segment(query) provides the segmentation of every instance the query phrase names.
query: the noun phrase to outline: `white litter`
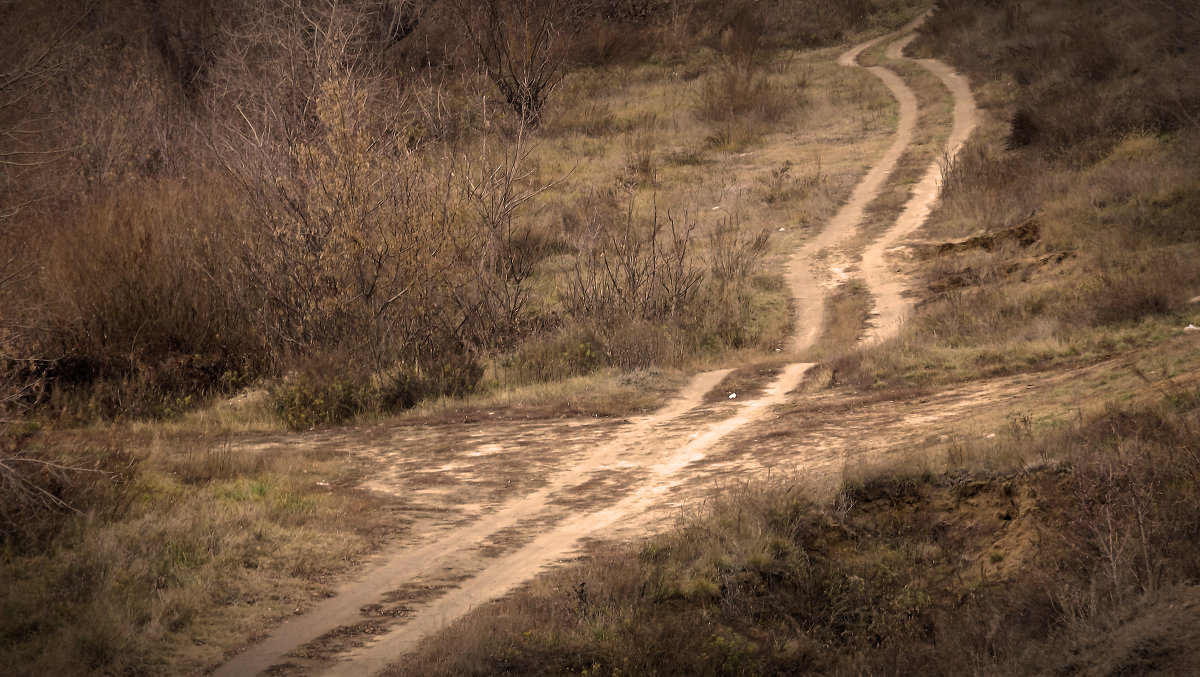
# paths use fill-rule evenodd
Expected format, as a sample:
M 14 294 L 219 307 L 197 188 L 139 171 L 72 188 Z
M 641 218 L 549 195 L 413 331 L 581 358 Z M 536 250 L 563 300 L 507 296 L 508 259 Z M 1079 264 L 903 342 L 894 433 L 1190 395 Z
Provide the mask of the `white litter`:
M 1198 327 L 1193 324 L 1189 324 L 1188 326 L 1184 328 L 1184 331 L 1190 332 L 1195 331 L 1200 331 L 1200 327 Z
M 736 393 L 730 393 L 728 397 L 730 399 L 734 399 L 737 397 Z
M 785 228 L 781 227 L 782 228 L 778 228 L 778 232 L 784 232 L 785 230 Z

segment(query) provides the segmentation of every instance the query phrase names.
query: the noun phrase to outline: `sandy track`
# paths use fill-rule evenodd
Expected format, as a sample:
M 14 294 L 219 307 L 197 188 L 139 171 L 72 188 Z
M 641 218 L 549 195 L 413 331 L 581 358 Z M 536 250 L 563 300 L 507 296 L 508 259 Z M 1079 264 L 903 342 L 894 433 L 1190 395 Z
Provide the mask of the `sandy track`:
M 886 259 L 889 252 L 903 238 L 910 235 L 925 222 L 940 192 L 942 181 L 941 165 L 932 164 L 915 188 L 902 213 L 892 227 L 863 252 L 861 267 L 863 279 L 875 298 L 873 325 L 866 335 L 869 341 L 881 341 L 896 335 L 912 304 L 903 296 L 907 288 L 903 276 L 895 274 L 894 267 Z M 930 59 L 914 60 L 939 78 L 954 98 L 954 112 L 952 128 L 944 147 L 945 163 L 951 161 L 974 129 L 977 117 L 975 103 L 966 79 L 941 62 Z M 900 59 L 904 48 L 914 35 L 890 45 L 886 53 L 889 58 Z
M 421 545 L 405 543 L 382 554 L 380 558 L 384 563 L 344 587 L 334 596 L 317 605 L 307 614 L 283 624 L 263 642 L 230 660 L 215 675 L 236 675 L 257 674 L 284 660 L 289 652 L 320 637 L 331 629 L 361 621 L 361 608 L 377 601 L 383 592 L 395 590 L 419 576 L 444 568 L 444 562 L 464 558 L 463 550 L 473 547 L 490 535 L 512 527 L 546 507 L 555 492 L 585 481 L 590 475 L 611 465 L 622 450 L 649 443 L 655 436 L 655 428 L 698 406 L 706 393 L 718 384 L 730 370 L 720 370 L 700 374 L 671 402 L 658 412 L 635 422 L 613 441 L 602 446 L 571 469 L 556 476 L 544 487 L 529 494 L 510 500 L 484 518 L 449 531 L 434 541 Z
M 363 649 L 350 652 L 344 662 L 338 663 L 322 674 L 339 677 L 374 673 L 411 649 L 425 636 L 463 615 L 476 605 L 499 597 L 536 575 L 544 567 L 572 554 L 581 539 L 630 515 L 638 514 L 674 487 L 686 480 L 679 471 L 703 458 L 706 452 L 730 433 L 758 420 L 773 406 L 784 403 L 789 392 L 796 387 L 811 364 L 790 364 L 761 397 L 741 405 L 738 413 L 682 440 L 671 440 L 678 447 L 649 468 L 650 476 L 637 489 L 607 508 L 571 517 L 539 535 L 528 545 L 498 560 L 486 569 L 486 575 L 476 576 L 439 599 L 412 622 L 400 626 Z
M 912 141 L 917 114 L 917 102 L 915 96 L 900 77 L 886 68 L 870 66 L 869 71 L 880 79 L 889 89 L 899 104 L 898 121 L 895 139 L 883 156 L 853 190 L 850 197 L 819 234 L 794 253 L 789 262 L 789 271 L 786 278 L 797 308 L 797 329 L 790 346 L 790 354 L 799 357 L 815 343 L 824 325 L 824 273 L 815 269 L 822 252 L 839 246 L 855 234 L 867 207 L 881 189 L 888 175 L 894 168 L 906 148 Z M 857 58 L 862 52 L 895 35 L 891 34 L 856 46 L 839 57 L 839 65 L 853 67 L 857 65 Z M 911 30 L 920 20 L 911 23 L 899 32 Z
M 487 505 L 456 522 L 444 520 L 380 554 L 366 572 L 308 611 L 276 628 L 265 640 L 236 656 L 216 671 L 216 675 L 285 674 L 369 675 L 378 671 L 475 606 L 497 598 L 538 574 L 545 567 L 573 555 L 583 539 L 644 516 L 668 501 L 672 492 L 693 481 L 703 467 L 721 456 L 713 453 L 732 437 L 745 437 L 782 405 L 812 364 L 786 364 L 760 396 L 706 406 L 705 397 L 731 370 L 708 372 L 695 376 L 686 388 L 656 414 L 626 423 L 615 430 L 587 431 L 549 476 L 495 504 Z M 912 139 L 917 112 L 916 98 L 899 76 L 882 67 L 869 69 L 888 86 L 901 106 L 895 141 L 823 231 L 791 257 L 788 281 L 796 299 L 799 322 L 788 352 L 799 357 L 813 345 L 824 323 L 823 273 L 813 267 L 820 253 L 854 236 L 865 210 Z M 887 247 L 921 224 L 936 196 L 940 174 L 934 164 L 898 223 L 864 254 L 864 276 L 873 292 L 882 323 L 875 336 L 903 317 L 903 287 L 883 261 Z M 971 130 L 975 113 L 964 81 L 938 62 L 920 62 L 944 80 L 956 99 L 955 124 L 947 147 L 956 148 Z M 911 30 L 919 19 L 894 34 L 854 47 L 839 58 L 841 65 L 852 66 L 863 50 Z M 375 479 L 372 488 L 387 491 L 389 483 L 402 483 L 404 474 L 394 470 Z M 542 445 L 553 452 L 556 441 L 548 424 Z M 586 503 L 563 502 L 578 492 L 590 495 Z
M 537 574 L 542 567 L 570 556 L 582 539 L 628 516 L 641 512 L 687 478 L 682 471 L 732 432 L 762 419 L 773 406 L 783 404 L 812 364 L 792 364 L 785 367 L 760 398 L 725 405 L 726 411 L 681 421 L 682 415 L 700 409 L 704 398 L 731 370 L 700 373 L 678 397 L 656 414 L 632 422 L 615 437 L 533 492 L 513 499 L 475 521 L 447 530 L 437 539 L 424 544 L 406 543 L 380 556 L 381 563 L 309 611 L 277 628 L 267 639 L 230 660 L 215 673 L 219 675 L 257 674 L 271 669 L 333 675 L 370 675 L 413 647 L 424 636 L 463 615 L 475 605 L 499 597 Z M 632 457 L 641 459 L 639 481 L 609 505 L 580 514 L 558 515 L 553 496 L 621 463 L 627 465 Z M 414 582 L 442 593 L 422 606 L 413 620 L 375 622 L 367 637 L 357 636 L 334 652 L 338 661 L 326 661 L 328 650 L 311 646 L 328 642 L 328 635 L 356 635 L 355 627 L 376 616 L 376 610 L 394 601 L 388 598 Z M 488 537 L 522 525 L 550 526 L 516 549 L 498 558 L 479 557 L 479 547 Z

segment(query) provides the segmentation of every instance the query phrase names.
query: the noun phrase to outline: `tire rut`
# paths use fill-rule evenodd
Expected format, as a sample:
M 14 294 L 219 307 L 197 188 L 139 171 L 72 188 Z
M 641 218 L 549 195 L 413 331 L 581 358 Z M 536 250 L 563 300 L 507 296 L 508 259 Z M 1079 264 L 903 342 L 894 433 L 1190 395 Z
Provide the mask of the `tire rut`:
M 215 671 L 214 675 L 283 674 L 366 675 L 381 670 L 417 645 L 422 639 L 464 615 L 474 607 L 504 595 L 545 568 L 574 555 L 585 538 L 658 504 L 689 479 L 688 467 L 704 460 L 711 450 L 736 431 L 765 418 L 774 406 L 784 404 L 813 364 L 798 361 L 814 344 L 824 323 L 823 274 L 813 265 L 819 254 L 854 235 L 866 208 L 912 139 L 917 110 L 915 96 L 898 75 L 883 67 L 870 67 L 900 102 L 900 116 L 895 140 L 820 234 L 791 256 L 787 279 L 797 304 L 797 330 L 788 348 L 793 358 L 759 397 L 707 407 L 703 399 L 732 369 L 697 374 L 683 391 L 655 414 L 628 422 L 612 437 L 534 490 L 513 498 L 463 524 L 450 526 L 426 543 L 403 542 L 379 554 L 377 564 L 308 611 L 281 624 L 261 642 L 236 655 Z M 883 260 L 888 247 L 922 223 L 937 193 L 941 177 L 936 164 L 931 167 L 897 223 L 864 253 L 863 270 L 881 316 L 873 335 L 877 341 L 904 316 L 903 287 Z M 955 99 L 954 127 L 947 142 L 948 154 L 964 141 L 974 124 L 974 107 L 964 79 L 937 61 L 917 60 L 945 82 Z M 608 505 L 581 507 L 562 503 L 561 497 L 584 485 L 605 487 Z M 913 31 L 923 16 L 898 31 L 851 48 L 838 61 L 852 67 L 863 50 Z M 612 482 L 622 468 L 626 484 Z
M 966 78 L 941 62 L 931 59 L 911 59 L 938 77 L 952 95 L 954 102 L 954 113 L 951 131 L 944 145 L 942 162 L 931 165 L 915 188 L 903 211 L 891 228 L 864 250 L 861 265 L 863 279 L 875 299 L 873 322 L 865 337 L 866 341 L 877 342 L 896 336 L 912 305 L 904 295 L 908 288 L 905 279 L 894 266 L 887 261 L 887 255 L 902 238 L 910 235 L 924 223 L 939 195 L 942 183 L 942 163 L 950 164 L 976 125 L 976 106 Z M 886 54 L 890 59 L 903 59 L 902 51 L 915 35 L 890 44 Z

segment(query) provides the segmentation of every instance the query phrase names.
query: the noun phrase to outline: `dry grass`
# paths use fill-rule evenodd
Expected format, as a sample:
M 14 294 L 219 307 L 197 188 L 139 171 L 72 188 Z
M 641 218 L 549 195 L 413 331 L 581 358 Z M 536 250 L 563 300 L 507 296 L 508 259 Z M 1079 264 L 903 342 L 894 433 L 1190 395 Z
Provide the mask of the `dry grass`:
M 1200 289 L 1194 260 L 1198 253 L 1194 229 L 1187 224 L 1200 188 L 1189 168 L 1197 154 L 1197 130 L 1188 117 L 1168 117 L 1140 127 L 1115 118 L 1099 129 L 1088 126 L 1110 113 L 1097 109 L 1092 117 L 1057 116 L 1060 125 L 1072 120 L 1082 126 L 1015 144 L 1012 135 L 1023 131 L 1011 111 L 1022 106 L 1054 105 L 1070 96 L 1044 94 L 1052 83 L 1142 99 L 1135 103 L 1118 97 L 1101 106 L 1173 106 L 1177 96 L 1189 96 L 1187 86 L 1171 94 L 1159 92 L 1157 83 L 1181 57 L 1170 55 L 1162 69 L 1131 74 L 1157 47 L 1126 45 L 1107 56 L 1116 65 L 1083 78 L 1079 69 L 1085 61 L 1101 58 L 1094 50 L 1079 50 L 1079 41 L 1049 38 L 1058 19 L 1080 9 L 1067 1 L 1033 10 L 997 7 L 977 12 L 953 5 L 936 13 L 917 48 L 928 50 L 940 44 L 980 88 L 984 122 L 953 165 L 946 168 L 942 200 L 920 237 L 935 242 L 981 236 L 980 244 L 915 258 L 908 267 L 923 283 L 916 313 L 895 341 L 837 357 L 829 365 L 841 381 L 868 387 L 939 383 L 1102 358 L 1133 346 L 1163 340 L 1194 320 L 1194 308 L 1187 303 Z M 1127 23 L 1174 22 L 1162 6 L 1138 11 L 1101 13 L 1092 29 L 1103 33 L 1120 30 Z M 1034 213 L 1038 234 L 1035 242 L 989 241 L 989 235 L 1027 221 Z M 1027 62 L 1033 43 L 1045 59 L 1076 63 L 1066 71 L 1042 64 L 1034 70 Z M 981 31 L 967 54 L 952 31 Z M 1144 79 L 1138 94 L 1122 89 L 1136 76 Z M 1024 33 L 1003 27 L 1013 21 L 1022 22 Z M 1183 24 L 1164 31 L 1187 31 Z
M 432 70 L 400 92 L 380 83 L 395 63 L 344 61 L 337 50 L 362 47 L 359 24 L 341 24 L 322 10 L 299 18 L 282 11 L 226 37 L 250 43 L 270 35 L 276 21 L 328 21 L 330 43 L 296 48 L 334 70 L 281 74 L 280 99 L 250 82 L 280 65 L 270 49 L 257 66 L 241 51 L 218 58 L 210 75 L 214 105 L 186 124 L 194 133 L 158 139 L 174 171 L 116 172 L 46 209 L 25 212 L 4 243 L 39 271 L 17 289 L 38 311 L 15 344 L 45 364 L 39 414 L 46 421 L 167 420 L 250 387 L 270 390 L 269 406 L 288 427 L 301 429 L 404 409 L 423 399 L 584 375 L 599 369 L 687 368 L 742 350 L 774 351 L 789 329 L 783 284 L 769 268 L 806 230 L 832 214 L 888 131 L 889 98 L 878 82 L 832 64 L 833 50 L 800 54 L 787 51 L 819 17 L 790 13 L 751 31 L 740 23 L 721 35 L 699 34 L 704 50 L 625 59 L 613 49 L 641 50 L 635 44 L 588 47 L 542 110 L 538 132 L 516 134 L 506 114 L 489 105 L 488 80 Z M 906 2 L 882 6 L 849 30 L 894 23 L 914 11 Z M 676 30 L 656 15 L 622 18 L 642 33 Z M 697 6 L 679 20 L 690 22 L 723 8 Z M 97 65 L 96 88 L 118 76 Z M 116 12 L 104 19 L 136 24 L 137 18 Z M 75 171 L 65 164 L 45 169 L 65 177 Z M 436 35 L 445 16 L 420 28 Z M 624 270 L 615 275 L 606 262 L 618 258 Z M 163 84 L 164 101 L 178 92 Z M 243 99 L 244 117 L 230 112 Z
M 201 443 L 174 443 L 162 439 L 144 447 L 117 442 L 101 447 L 34 444 L 20 456 L 76 468 L 57 477 L 32 475 L 30 479 L 64 500 L 69 509 L 22 514 L 19 529 L 4 534 L 2 624 L 4 662 L 14 674 L 189 673 L 209 669 L 249 635 L 322 597 L 330 577 L 346 569 L 402 525 L 384 503 L 352 490 L 353 472 L 344 459 L 312 454 L 266 454 Z
M 483 105 L 485 81 L 431 72 L 399 97 L 374 78 L 398 64 L 330 81 L 277 79 L 280 87 L 312 104 L 306 119 L 255 83 L 236 55 L 222 54 L 196 88 L 218 83 L 213 100 L 169 124 L 150 121 L 181 92 L 169 82 L 150 82 L 156 107 L 140 114 L 126 101 L 116 127 L 91 114 L 76 116 L 63 133 L 90 135 L 86 163 L 50 165 L 24 179 L 65 186 L 64 193 L 4 224 L 3 253 L 36 272 L 0 290 L 28 303 L 0 307 L 0 327 L 18 327 L 18 364 L 34 364 L 49 387 L 36 403 L 36 420 L 55 428 L 92 425 L 83 435 L 5 428 L 5 466 L 65 469 L 29 474 L 27 480 L 62 501 L 5 512 L 3 661 L 19 674 L 200 672 L 264 628 L 327 592 L 326 583 L 400 526 L 388 507 L 355 492 L 347 460 L 299 453 L 260 455 L 193 440 L 332 424 L 418 404 L 412 414 L 433 419 L 501 408 L 513 416 L 632 415 L 653 409 L 682 379 L 680 369 L 772 355 L 789 331 L 786 290 L 769 266 L 837 208 L 887 135 L 890 100 L 878 82 L 834 65 L 835 50 L 786 53 L 789 38 L 764 48 L 726 44 L 648 60 L 615 53 L 645 45 L 597 44 L 551 99 L 538 134 L 517 144 L 510 125 Z M 380 229 L 416 214 L 441 238 L 415 259 L 441 266 L 412 315 L 363 301 L 376 292 L 362 272 L 386 289 L 407 261 L 392 257 L 411 244 Z M 563 291 L 590 233 L 608 256 L 627 255 L 620 304 L 571 306 Z M 115 8 L 100 15 L 79 43 L 101 55 L 110 29 L 139 35 L 139 18 Z M 97 106 L 106 83 L 127 82 L 107 64 L 91 63 L 91 84 L 79 105 Z M 748 93 L 771 98 L 751 111 L 719 111 Z M 870 17 L 870 27 L 901 22 L 913 9 Z M 403 174 L 416 183 L 399 187 L 374 180 L 382 173 Z M 243 94 L 247 119 L 220 117 Z M 150 80 L 167 74 L 150 64 L 133 68 Z M 384 121 L 369 111 L 408 105 Z M 648 289 L 636 278 L 646 270 L 656 276 Z M 597 256 L 588 272 L 609 274 Z
M 864 328 L 867 324 L 872 306 L 869 290 L 858 280 L 852 278 L 837 286 L 826 298 L 825 316 L 829 319 L 812 352 L 815 359 L 821 360 L 856 349 Z
M 435 418 L 507 407 L 514 414 L 623 416 L 647 410 L 682 379 L 678 370 L 702 367 L 717 359 L 760 363 L 788 334 L 784 285 L 773 271 L 782 256 L 828 218 L 877 154 L 891 130 L 887 91 L 867 73 L 837 68 L 834 49 L 791 54 L 780 47 L 839 41 L 869 28 L 901 24 L 916 9 L 908 3 L 836 2 L 833 28 L 800 4 L 768 9 L 779 16 L 759 40 L 753 20 L 700 31 L 690 22 L 705 12 L 745 11 L 740 3 L 695 3 L 695 14 L 638 25 L 638 31 L 593 31 L 524 147 L 514 146 L 511 123 L 489 109 L 457 109 L 486 96 L 477 79 L 425 92 L 400 123 L 337 128 L 303 140 L 290 160 L 308 162 L 305 175 L 286 175 L 282 204 L 292 216 L 270 221 L 207 155 L 186 150 L 188 124 L 141 124 L 131 101 L 111 118 L 139 133 L 79 115 L 88 142 L 79 163 L 36 174 L 71 189 L 6 229 L 1 262 L 10 251 L 39 264 L 37 275 L 1 292 L 30 302 L 0 327 L 34 327 L 14 342 L 51 383 L 41 419 L 60 424 L 106 418 L 171 417 L 173 429 L 271 429 L 270 409 L 297 428 L 418 404 L 415 415 Z M 565 671 L 743 675 L 788 672 L 1063 672 L 1081 668 L 1071 649 L 1094 650 L 1098 638 L 1132 620 L 1154 626 L 1174 595 L 1192 594 L 1197 572 L 1197 392 L 1165 382 L 1154 401 L 1121 402 L 1055 420 L 1015 411 L 994 438 L 964 435 L 944 446 L 944 457 L 892 472 L 852 468 L 833 503 L 794 483 L 743 486 L 679 528 L 635 549 L 598 550 L 593 557 L 467 619 L 405 669 L 413 674 Z M 1016 3 L 944 3 L 920 48 L 940 50 L 979 83 L 989 112 L 978 138 L 947 168 L 947 191 L 924 237 L 941 242 L 991 232 L 1038 214 L 1040 237 L 1034 244 L 963 248 L 911 262 L 926 286 L 922 304 L 899 339 L 865 350 L 852 349 L 866 311 L 862 290 L 850 283 L 831 299 L 833 322 L 822 339 L 827 384 L 886 390 L 1096 361 L 1135 347 L 1185 341 L 1180 327 L 1197 322 L 1195 14 L 1178 3 L 1116 3 L 1063 36 L 1060 27 L 1087 3 L 1062 1 L 1019 10 Z M 4 663 L 20 673 L 201 672 L 227 650 L 326 591 L 327 581 L 399 526 L 386 507 L 347 488 L 353 481 L 345 461 L 316 455 L 254 455 L 217 446 L 53 443 L 54 435 L 23 437 L 12 453 L 71 469 L 27 476 L 63 503 L 11 512 L 2 566 Z M 390 145 L 444 193 L 446 238 L 419 359 L 399 349 L 373 362 L 331 348 L 351 329 L 358 338 L 383 335 L 342 284 L 298 296 L 296 335 L 257 314 L 265 277 L 246 238 L 338 214 L 335 225 L 376 224 L 360 208 L 386 196 L 347 188 L 395 164 L 340 133 L 361 128 Z M 1191 648 L 1153 631 L 1124 653 L 1111 641 L 1109 673 L 1138 667 L 1193 671 Z M 927 76 L 905 71 L 923 97 L 920 151 L 904 167 L 925 167 L 946 109 Z M 323 251 L 331 259 L 398 243 L 347 228 Z M 266 395 L 253 403 L 178 415 L 254 382 Z M 906 194 L 906 168 L 873 210 L 881 224 Z M 738 373 L 724 387 L 750 393 L 770 374 L 770 364 Z M 169 104 L 175 88 L 150 86 L 155 117 L 184 114 Z M 306 260 L 332 281 L 353 279 L 357 271 Z M 645 287 L 702 272 L 695 287 Z M 322 338 L 303 350 L 291 346 L 316 326 Z M 157 133 L 156 149 L 132 143 L 145 128 Z M 607 279 L 574 297 L 567 282 Z M 262 173 L 258 190 L 279 190 L 279 176 Z M 1157 35 L 1162 48 L 1112 36 Z M 96 83 L 112 73 L 92 62 Z
M 485 411 L 518 418 L 572 415 L 589 416 L 628 416 L 646 413 L 658 406 L 666 395 L 684 384 L 687 378 L 681 371 L 653 369 L 631 370 L 604 369 L 587 375 L 521 386 L 505 385 L 499 376 L 496 388 L 463 398 L 443 398 L 424 402 L 406 415 L 413 420 L 419 421 L 428 418 L 435 420 Z
M 1126 627 L 1151 624 L 1165 611 L 1161 600 L 1189 594 L 1196 579 L 1195 524 L 1200 509 L 1197 392 L 1178 388 L 1148 404 L 1117 406 L 1066 426 L 1047 428 L 1015 415 L 1000 444 L 1019 445 L 1031 465 L 1001 472 L 974 469 L 952 450 L 957 470 L 947 475 L 876 473 L 851 477 L 828 505 L 808 499 L 808 489 L 790 482 L 737 487 L 674 530 L 638 546 L 601 546 L 582 562 L 542 578 L 494 606 L 477 611 L 426 646 L 392 674 L 548 674 L 569 671 L 681 674 L 875 673 L 901 666 L 938 672 L 1042 673 L 1047 666 L 1068 670 L 1086 660 L 1114 668 L 1143 659 L 1151 669 L 1195 669 L 1197 657 L 1188 635 L 1171 626 L 1138 630 L 1140 640 L 1162 650 L 1140 659 L 1136 642 L 1125 642 Z M 1074 653 L 1073 647 L 1098 646 L 1096 632 L 1123 646 L 1104 655 Z
M 1040 239 L 1029 247 L 1006 241 L 989 250 L 969 249 L 934 256 L 921 264 L 927 296 L 896 341 L 847 356 L 837 367 L 864 385 L 943 382 L 1106 356 L 1136 345 L 1169 337 L 1194 320 L 1194 307 L 1188 304 L 1200 286 L 1192 261 L 1199 252 L 1182 215 L 1200 187 L 1184 168 L 1193 152 L 1195 136 L 1189 131 L 1175 138 L 1131 137 L 1103 161 L 1084 170 L 1067 169 L 1045 174 L 1020 190 L 1041 194 Z M 975 188 L 972 208 L 949 192 L 942 214 L 979 211 L 983 202 L 1008 200 Z
M 1068 0 L 1031 7 L 1023 3 L 941 3 L 923 49 L 943 50 L 984 89 L 979 95 L 987 116 L 976 138 L 947 172 L 945 196 L 925 235 L 958 245 L 909 262 L 926 283 L 921 305 L 900 337 L 879 346 L 836 353 L 826 361 L 826 384 L 881 390 L 1093 363 L 1094 385 L 1045 394 L 1055 411 L 1012 410 L 981 436 L 968 423 L 936 445 L 939 456 L 922 455 L 895 468 L 850 467 L 838 496 L 824 504 L 797 483 L 741 486 L 674 530 L 636 547 L 600 547 L 578 564 L 540 579 L 494 606 L 479 610 L 433 641 L 394 674 L 594 673 L 729 674 L 925 672 L 995 674 L 1193 672 L 1200 664 L 1194 635 L 1200 508 L 1200 399 L 1194 381 L 1194 336 L 1181 328 L 1197 321 L 1196 208 L 1194 92 L 1196 14 L 1179 3 L 1120 3 L 1097 12 L 1085 3 Z M 1028 218 L 1035 211 L 1039 236 L 1028 243 L 993 234 Z M 1136 26 L 1154 45 L 1111 40 Z M 1159 356 L 1158 376 L 1134 363 L 1142 353 Z M 779 174 L 764 177 L 765 194 L 776 194 L 784 181 Z M 856 315 L 852 293 L 833 300 Z

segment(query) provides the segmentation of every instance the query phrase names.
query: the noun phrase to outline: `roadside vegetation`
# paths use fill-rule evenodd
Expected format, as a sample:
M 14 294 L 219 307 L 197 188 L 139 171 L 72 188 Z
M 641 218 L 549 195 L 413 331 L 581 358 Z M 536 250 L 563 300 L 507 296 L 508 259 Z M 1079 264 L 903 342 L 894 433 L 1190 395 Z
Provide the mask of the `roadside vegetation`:
M 1196 158 L 1200 156 L 1199 15 L 1190 3 L 982 2 L 941 1 L 909 53 L 943 59 L 970 77 L 983 111 L 982 125 L 945 174 L 944 198 L 900 265 L 923 281 L 916 310 L 897 338 L 875 345 L 855 345 L 856 323 L 867 312 L 852 280 L 827 301 L 836 314 L 821 345 L 817 380 L 835 408 L 874 398 L 918 398 L 949 386 L 1009 375 L 1086 367 L 1096 380 L 991 406 L 1001 430 L 983 435 L 963 420 L 952 433 L 914 445 L 912 457 L 883 467 L 848 467 L 836 492 L 798 477 L 738 485 L 667 533 L 635 545 L 599 545 L 575 565 L 542 577 L 499 603 L 460 621 L 392 674 L 1177 674 L 1197 671 L 1196 603 L 1200 596 L 1196 525 L 1200 523 L 1200 387 L 1195 376 L 1195 333 L 1183 329 L 1200 321 L 1200 233 Z M 1056 406 L 1014 410 L 1040 397 L 1056 398 Z
M 817 8 L 795 2 L 325 1 L 250 3 L 223 1 L 206 3 L 14 2 L 0 8 L 0 128 L 0 581 L 0 660 L 20 675 L 202 672 L 256 631 L 313 603 L 332 579 L 405 525 L 391 503 L 353 488 L 361 467 L 345 456 L 248 450 L 228 441 L 230 433 L 322 427 L 418 407 L 434 416 L 478 403 L 519 406 L 541 411 L 620 415 L 652 406 L 654 393 L 679 380 L 676 373 L 740 355 L 771 355 L 789 332 L 786 293 L 774 262 L 836 209 L 890 130 L 890 98 L 869 74 L 843 72 L 832 61 L 841 43 L 897 27 L 921 10 L 917 2 L 835 2 Z
M 519 592 L 463 619 L 392 670 L 393 675 L 592 674 L 766 675 L 775 674 L 1184 674 L 1199 666 L 1193 607 L 1200 597 L 1197 539 L 1200 520 L 1200 393 L 1194 385 L 1141 405 L 1115 407 L 1060 430 L 1039 430 L 1017 416 L 1004 434 L 946 449 L 950 472 L 896 471 L 859 473 L 826 501 L 802 481 L 756 482 L 731 488 L 703 511 L 683 519 L 679 527 L 636 546 L 600 546 L 580 563 L 541 577 Z
M 266 387 L 280 423 L 297 429 L 345 421 L 362 413 L 400 411 L 428 399 L 557 380 L 611 369 L 678 368 L 741 349 L 766 351 L 781 342 L 789 324 L 780 280 L 763 265 L 772 240 L 760 221 L 767 209 L 795 212 L 801 227 L 821 221 L 862 169 L 854 156 L 820 157 L 820 136 L 831 134 L 868 142 L 887 133 L 887 98 L 868 76 L 845 78 L 817 52 L 801 52 L 902 23 L 917 10 L 912 3 L 836 3 L 818 12 L 797 3 L 566 2 L 562 1 L 278 3 L 248 11 L 230 3 L 160 3 L 145 9 L 102 3 L 12 3 L 4 9 L 9 55 L 3 69 L 5 199 L 2 234 L 4 358 L 6 399 L 47 425 L 172 418 L 248 388 Z M 796 129 L 806 130 L 798 158 L 759 167 L 757 157 L 731 167 L 730 161 Z M 746 175 L 778 173 L 760 194 L 745 190 Z
M 106 444 L 69 437 L 5 459 L 1 467 L 3 557 L 0 561 L 0 653 L 10 674 L 196 674 L 222 660 L 221 648 L 235 649 L 261 629 L 328 595 L 331 576 L 347 569 L 405 526 L 395 505 L 353 488 L 358 472 L 342 455 L 288 451 L 250 453 L 206 440 L 137 442 L 113 439 Z
M 778 262 L 836 209 L 890 137 L 893 103 L 871 74 L 833 64 L 844 43 L 901 26 L 924 7 L 908 0 L 840 0 L 834 3 L 589 0 L 180 2 L 12 2 L 0 13 L 0 239 L 0 662 L 18 674 L 203 673 L 264 628 L 313 604 L 342 573 L 406 527 L 400 502 L 355 489 L 365 461 L 347 455 L 235 447 L 231 432 L 315 428 L 413 409 L 435 418 L 477 406 L 617 416 L 647 408 L 687 370 L 722 362 L 750 363 L 724 385 L 747 396 L 771 368 L 791 322 Z M 835 290 L 810 389 L 856 397 L 903 397 L 966 381 L 1151 355 L 1159 366 L 1132 391 L 1080 394 L 1072 416 L 1009 412 L 1002 433 L 936 439 L 907 467 L 851 469 L 835 491 L 794 478 L 740 485 L 645 544 L 606 545 L 432 638 L 397 674 L 1139 673 L 1196 671 L 1200 600 L 1200 396 L 1189 323 L 1199 324 L 1200 14 L 1185 1 L 940 2 L 908 53 L 944 59 L 970 77 L 982 108 L 982 126 L 946 172 L 942 201 L 899 265 L 921 280 L 917 310 L 893 341 L 858 345 L 871 298 L 853 277 Z M 903 65 L 922 103 L 917 144 L 871 209 L 870 232 L 888 222 L 937 144 L 946 109 L 934 79 Z
M 1084 12 L 1082 3 L 1060 2 L 1037 8 L 1008 2 L 976 7 L 961 3 L 942 4 L 909 50 L 941 57 L 969 76 L 982 108 L 982 124 L 945 174 L 942 202 L 910 251 L 907 269 L 923 281 L 917 309 L 897 340 L 865 350 L 851 349 L 826 363 L 828 382 L 864 388 L 941 384 L 1064 364 L 1087 363 L 1171 338 L 1196 319 L 1200 269 L 1194 264 L 1200 251 L 1196 219 L 1200 183 L 1193 169 L 1200 150 L 1197 112 L 1200 100 L 1194 47 L 1200 26 L 1195 10 L 1185 3 L 1115 3 L 1097 12 Z M 1085 14 L 1076 29 L 1060 30 Z M 1137 40 L 1111 37 L 1137 34 Z

